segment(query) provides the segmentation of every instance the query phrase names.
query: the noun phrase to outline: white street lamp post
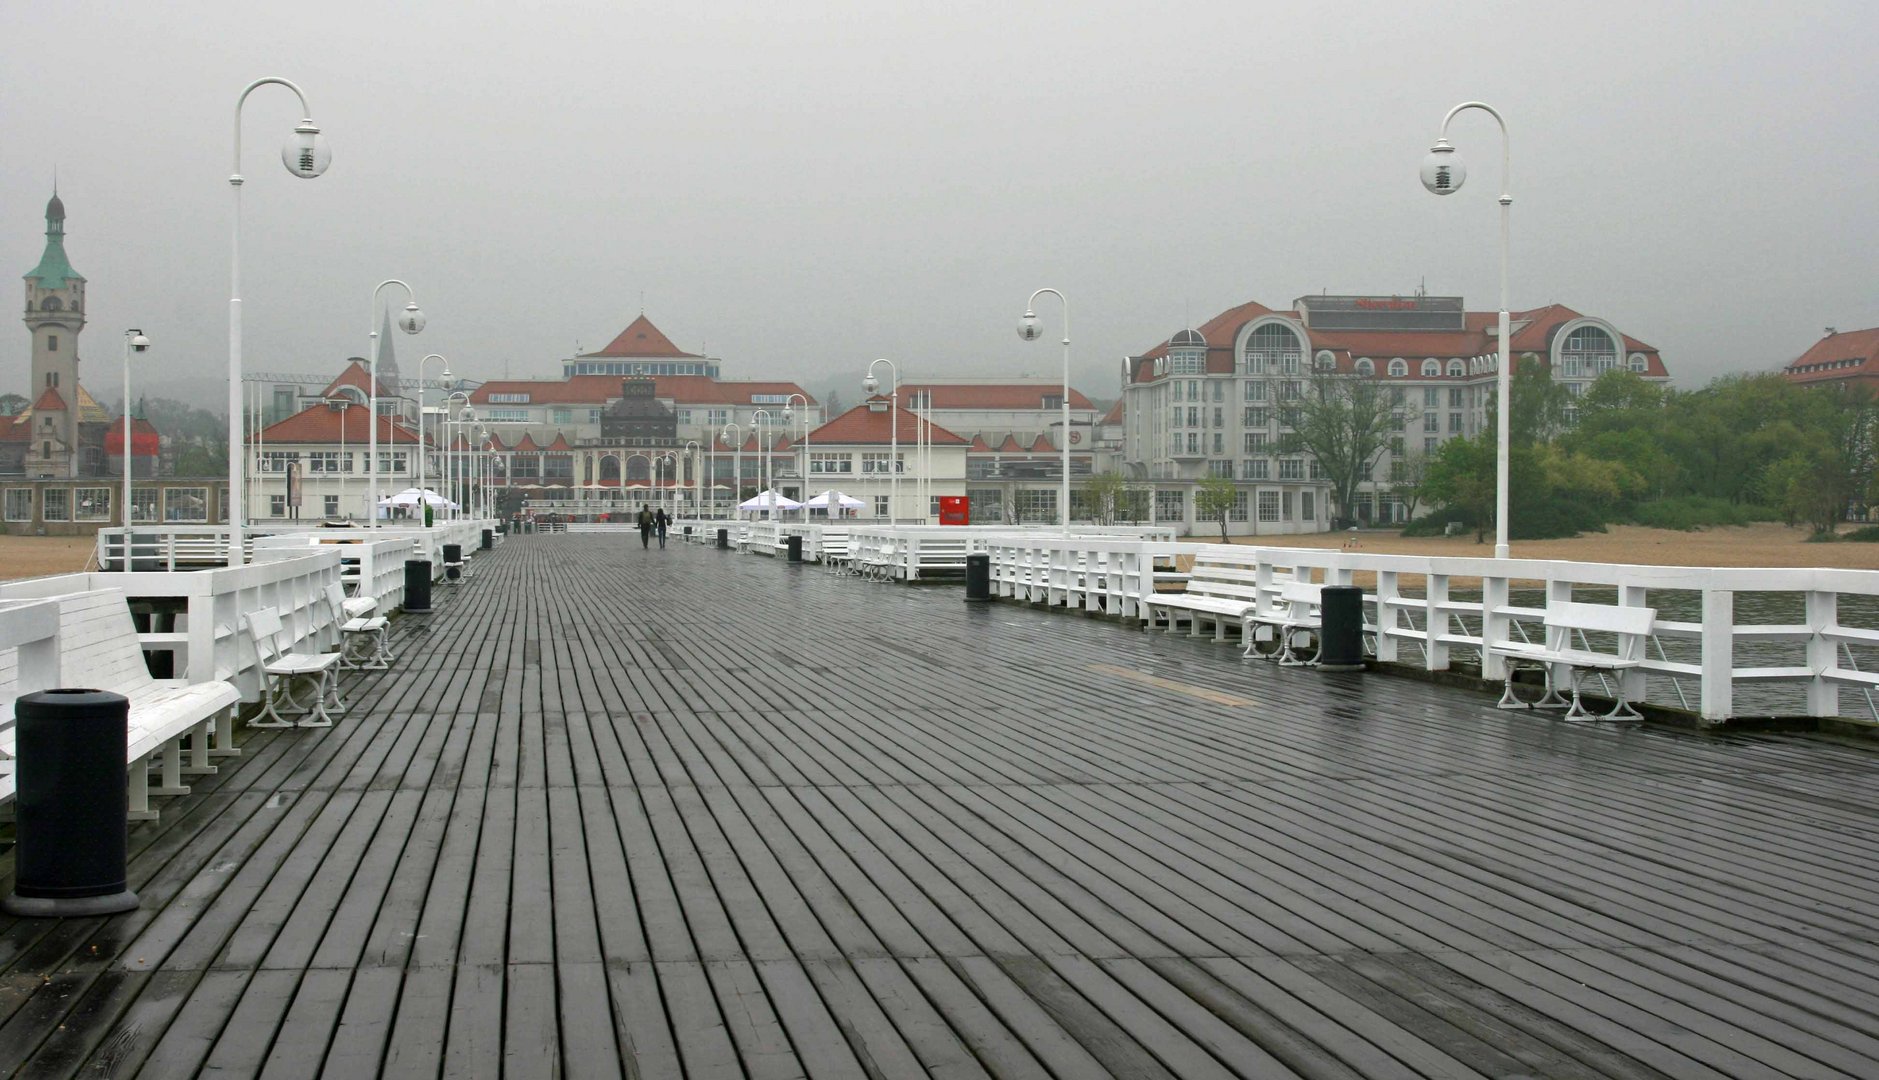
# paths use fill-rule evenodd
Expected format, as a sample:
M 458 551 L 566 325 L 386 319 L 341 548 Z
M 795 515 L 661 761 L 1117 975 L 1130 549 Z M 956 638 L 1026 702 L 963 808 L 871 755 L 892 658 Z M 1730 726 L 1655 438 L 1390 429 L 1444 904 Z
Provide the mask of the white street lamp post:
M 317 126 L 313 125 L 303 92 L 293 82 L 279 77 L 266 77 L 250 83 L 239 96 L 235 110 L 232 171 L 229 180 L 233 195 L 233 217 L 229 311 L 228 476 L 227 512 L 229 528 L 228 566 L 242 565 L 246 560 L 242 539 L 245 509 L 237 500 L 243 485 L 241 410 L 242 378 L 242 328 L 240 282 L 241 169 L 241 110 L 249 95 L 261 86 L 272 84 L 287 87 L 300 101 L 303 118 L 282 148 L 282 162 L 291 174 L 307 180 L 320 176 L 330 164 L 331 154 Z
M 805 502 L 813 495 L 809 478 L 810 466 L 809 445 L 810 423 L 809 402 L 803 393 L 792 393 L 786 400 L 783 415 L 787 432 L 793 435 L 794 411 L 794 402 L 800 398 L 803 404 L 803 437 L 801 445 L 802 461 L 800 475 L 803 485 L 801 493 Z M 808 513 L 805 509 L 805 520 Z
M 1494 117 L 1501 130 L 1503 155 L 1502 191 L 1498 199 L 1500 210 L 1500 308 L 1498 317 L 1497 426 L 1496 531 L 1495 558 L 1509 559 L 1509 488 L 1511 368 L 1509 296 L 1510 170 L 1510 152 L 1507 125 L 1499 112 L 1483 102 L 1471 101 L 1457 105 L 1444 117 L 1438 139 L 1420 167 L 1423 186 L 1436 195 L 1448 195 L 1460 189 L 1466 177 L 1466 167 L 1446 138 L 1450 123 L 1459 113 L 1476 108 Z
M 325 399 L 325 403 L 330 410 L 339 412 L 341 417 L 340 439 L 339 443 L 340 449 L 337 462 L 339 474 L 337 504 L 343 513 L 345 506 L 344 502 L 345 488 L 345 472 L 349 470 L 350 464 L 347 447 L 347 414 L 353 403 L 349 397 L 340 396 Z
M 758 477 L 761 497 L 768 492 L 771 480 L 768 469 L 770 454 L 770 448 L 767 443 L 767 427 L 771 414 L 765 409 L 759 408 L 752 411 L 752 422 L 756 432 L 758 455 Z M 773 517 L 775 512 L 766 508 Z
M 399 279 L 386 279 L 377 285 L 372 293 L 368 391 L 368 500 L 370 512 L 369 527 L 376 529 L 378 525 L 377 507 L 379 467 L 377 437 L 379 427 L 377 371 L 382 344 L 378 329 L 378 315 L 381 292 L 388 286 L 397 285 L 405 290 L 408 302 L 398 319 L 398 327 L 408 334 L 416 334 L 424 328 L 426 318 L 416 305 L 413 291 L 407 283 Z M 421 385 L 422 362 L 419 371 Z
M 690 487 L 691 491 L 692 515 L 695 519 L 699 516 L 698 464 L 699 466 L 698 452 L 701 448 L 701 444 L 695 440 L 687 440 L 685 444 L 687 461 L 691 479 Z
M 458 413 L 451 405 L 459 398 L 463 399 L 463 409 L 469 409 L 469 393 L 462 391 L 453 391 L 445 398 L 443 421 L 446 439 L 444 461 L 447 496 L 453 505 L 449 512 L 451 520 L 460 519 L 463 509 L 461 480 L 456 442 L 457 420 Z
M 1070 516 L 1070 319 L 1067 299 L 1058 289 L 1044 288 L 1035 291 L 1031 296 L 1017 329 L 1022 340 L 1030 341 L 1038 339 L 1042 333 L 1034 309 L 1037 297 L 1048 293 L 1057 297 L 1062 305 L 1063 315 L 1063 375 L 1060 443 L 1061 459 L 1060 514 L 1064 536 L 1069 536 Z
M 897 510 L 898 479 L 899 473 L 897 420 L 900 379 L 897 365 L 889 359 L 880 358 L 871 362 L 864 380 L 864 391 L 870 395 L 875 394 L 879 384 L 874 372 L 877 365 L 887 364 L 892 374 L 892 383 L 890 391 L 890 453 L 889 470 L 890 482 L 889 523 L 893 524 Z
M 451 387 L 452 374 L 449 369 L 449 361 L 440 354 L 432 353 L 421 358 L 418 364 L 418 449 L 417 487 L 424 502 L 428 507 L 428 499 L 425 495 L 426 459 L 428 447 L 425 441 L 424 366 L 428 361 L 435 359 L 444 362 L 444 369 L 441 375 L 442 386 L 447 390 Z
M 743 429 L 736 421 L 725 424 L 720 436 L 725 432 L 736 431 L 736 442 L 728 444 L 733 447 L 734 481 L 732 504 L 734 514 L 741 501 L 741 466 Z
M 149 348 L 150 342 L 140 329 L 130 329 L 125 332 L 123 375 L 123 443 L 122 454 L 123 476 L 122 509 L 120 514 L 123 526 L 123 571 L 128 572 L 131 568 L 131 531 L 133 515 L 132 485 L 134 464 L 132 420 L 130 410 L 130 358 L 133 351 L 141 354 Z

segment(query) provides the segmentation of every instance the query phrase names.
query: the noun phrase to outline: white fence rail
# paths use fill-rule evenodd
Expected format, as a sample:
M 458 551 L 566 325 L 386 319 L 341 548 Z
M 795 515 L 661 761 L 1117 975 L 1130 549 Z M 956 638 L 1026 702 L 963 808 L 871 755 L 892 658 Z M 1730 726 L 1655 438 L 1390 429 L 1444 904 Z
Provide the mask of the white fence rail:
M 143 612 L 148 626 L 139 633 L 141 647 L 147 651 L 172 653 L 176 675 L 194 682 L 230 680 L 248 701 L 258 700 L 262 680 L 248 635 L 242 631 L 241 619 L 249 612 L 262 607 L 278 608 L 293 650 L 322 651 L 336 644 L 338 635 L 325 587 L 340 580 L 341 553 L 338 547 L 324 546 L 292 558 L 186 572 L 88 572 L 0 582 L 0 602 L 45 598 L 111 588 L 124 592 L 134 612 Z
M 1842 716 L 1841 690 L 1858 690 L 1866 713 L 1879 722 L 1879 572 L 1827 569 L 1669 567 L 1553 561 L 1380 555 L 1331 550 L 1006 535 L 985 540 L 995 594 L 1049 605 L 1077 607 L 1148 620 L 1147 598 L 1176 579 L 1174 561 L 1193 559 L 1239 564 L 1254 571 L 1257 587 L 1273 601 L 1287 581 L 1368 585 L 1365 608 L 1379 661 L 1419 663 L 1428 670 L 1447 670 L 1460 655 L 1474 659 L 1486 680 L 1505 678 L 1504 661 L 1483 647 L 1490 643 L 1540 641 L 1547 606 L 1585 599 L 1657 610 L 1648 655 L 1638 670 L 1624 675 L 1626 693 L 1644 697 L 1647 679 L 1659 703 L 1681 705 L 1710 720 L 1765 714 Z M 1791 708 L 1760 689 L 1777 684 L 1799 688 Z
M 60 610 L 57 602 L 49 600 L 23 601 L 0 601 L 0 686 L 10 687 L 18 695 L 61 687 Z

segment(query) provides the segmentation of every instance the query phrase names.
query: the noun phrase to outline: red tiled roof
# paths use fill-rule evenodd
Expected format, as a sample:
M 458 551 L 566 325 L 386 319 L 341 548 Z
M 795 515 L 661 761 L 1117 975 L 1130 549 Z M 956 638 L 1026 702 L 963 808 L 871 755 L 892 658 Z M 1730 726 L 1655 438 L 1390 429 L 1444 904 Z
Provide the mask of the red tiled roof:
M 1029 450 L 1034 453 L 1041 452 L 1054 452 L 1058 449 L 1051 441 L 1046 434 L 1040 433 L 1034 441 Z
M 31 408 L 35 413 L 43 411 L 65 411 L 67 406 L 64 400 L 55 388 L 48 386 L 35 401 Z
M 370 394 L 371 378 L 365 362 L 357 358 L 351 358 L 342 372 L 321 393 L 320 397 L 332 397 L 340 387 L 351 387 L 366 395 Z M 393 392 L 382 377 L 379 381 L 379 396 L 385 397 L 393 396 Z
M 529 394 L 528 405 L 604 405 L 621 396 L 622 377 L 613 375 L 576 375 L 564 380 L 502 380 L 486 382 L 471 393 L 471 401 L 478 405 L 489 404 L 490 394 Z M 654 395 L 682 405 L 749 405 L 754 395 L 776 395 L 803 394 L 812 406 L 817 400 L 796 383 L 784 381 L 721 381 L 698 375 L 652 376 L 655 386 Z
M 901 446 L 913 446 L 920 427 L 920 419 L 904 408 L 892 411 L 883 408 L 878 411 L 865 404 L 851 409 L 818 428 L 809 436 L 812 446 L 843 445 L 889 445 L 896 435 Z M 968 445 L 968 440 L 935 424 L 928 425 L 931 445 Z
M 996 450 L 1000 453 L 1021 453 L 1025 452 L 1025 447 L 1018 443 L 1013 434 L 1007 434 L 1003 442 Z
M 134 417 L 131 422 L 131 439 L 133 456 L 155 456 L 161 452 L 160 433 L 146 418 Z M 123 420 L 121 416 L 112 420 L 105 436 L 104 446 L 106 455 L 122 455 L 124 441 Z
M 1860 330 L 1834 333 L 1821 338 L 1804 353 L 1784 367 L 1782 374 L 1788 381 L 1802 384 L 1860 379 L 1879 379 L 1879 327 Z
M 349 408 L 343 411 L 317 404 L 265 428 L 258 436 L 250 435 L 249 442 L 259 441 L 269 444 L 339 444 L 342 440 L 349 445 L 369 443 L 370 434 L 362 408 Z M 378 442 L 386 444 L 414 444 L 418 442 L 416 433 L 385 416 L 379 416 Z
M 563 433 L 557 431 L 556 437 L 551 444 L 544 448 L 544 452 L 557 453 L 570 453 L 573 449 L 566 439 Z
M 1305 329 L 1312 351 L 1328 350 L 1338 354 L 1338 368 L 1348 371 L 1357 356 L 1374 360 L 1378 376 L 1387 377 L 1388 360 L 1399 357 L 1411 362 L 1408 378 L 1419 380 L 1421 359 L 1466 359 L 1497 354 L 1498 312 L 1464 312 L 1463 329 L 1439 331 Z M 1209 344 L 1205 369 L 1210 373 L 1230 373 L 1234 370 L 1233 345 L 1241 329 L 1251 320 L 1274 314 L 1302 324 L 1296 311 L 1274 311 L 1256 303 L 1247 303 L 1223 313 L 1199 328 Z M 1561 303 L 1527 311 L 1509 313 L 1515 328 L 1511 336 L 1510 351 L 1548 354 L 1555 333 L 1567 323 L 1584 316 Z M 1626 352 L 1646 355 L 1646 376 L 1663 377 L 1668 374 L 1655 348 L 1621 333 Z M 1152 366 L 1142 362 L 1166 356 L 1169 345 L 1165 342 L 1136 358 L 1131 381 L 1142 382 L 1153 379 Z
M 510 448 L 503 444 L 498 435 L 492 431 L 487 438 L 487 448 L 493 451 L 508 451 Z
M 642 313 L 604 348 L 598 351 L 580 354 L 584 357 L 647 357 L 692 358 L 698 356 L 681 350 Z
M 991 447 L 987 444 L 982 434 L 975 434 L 972 440 L 969 448 L 971 452 L 985 453 L 991 451 Z
M 542 448 L 532 438 L 532 434 L 525 432 L 520 441 L 511 448 L 516 452 L 537 452 Z
M 909 403 L 916 392 L 931 394 L 933 409 L 981 409 L 1035 410 L 1043 408 L 1043 398 L 1062 396 L 1062 384 L 1008 383 L 953 384 L 921 384 L 903 383 L 900 388 L 900 402 Z M 1069 394 L 1072 409 L 1088 410 L 1094 407 L 1092 402 L 1073 386 Z
M 1120 424 L 1124 422 L 1124 399 L 1119 398 L 1100 422 L 1104 424 Z

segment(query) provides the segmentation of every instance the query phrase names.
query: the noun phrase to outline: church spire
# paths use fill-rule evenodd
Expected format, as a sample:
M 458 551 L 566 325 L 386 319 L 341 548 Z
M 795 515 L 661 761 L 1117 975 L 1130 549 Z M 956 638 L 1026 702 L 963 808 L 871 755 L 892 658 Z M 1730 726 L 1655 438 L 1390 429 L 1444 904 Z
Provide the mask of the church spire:
M 42 289 L 64 289 L 71 280 L 86 280 L 72 268 L 63 246 L 65 207 L 57 193 L 56 188 L 46 207 L 46 245 L 39 264 L 25 276 L 28 280 L 36 279 Z

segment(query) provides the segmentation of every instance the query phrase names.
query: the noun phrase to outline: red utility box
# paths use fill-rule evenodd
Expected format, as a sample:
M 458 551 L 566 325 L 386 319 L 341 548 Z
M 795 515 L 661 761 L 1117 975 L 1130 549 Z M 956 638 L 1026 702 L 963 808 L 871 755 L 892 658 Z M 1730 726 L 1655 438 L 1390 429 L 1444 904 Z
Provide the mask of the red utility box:
M 939 504 L 939 524 L 944 525 L 968 525 L 970 521 L 969 499 L 964 496 L 939 496 L 938 500 Z

